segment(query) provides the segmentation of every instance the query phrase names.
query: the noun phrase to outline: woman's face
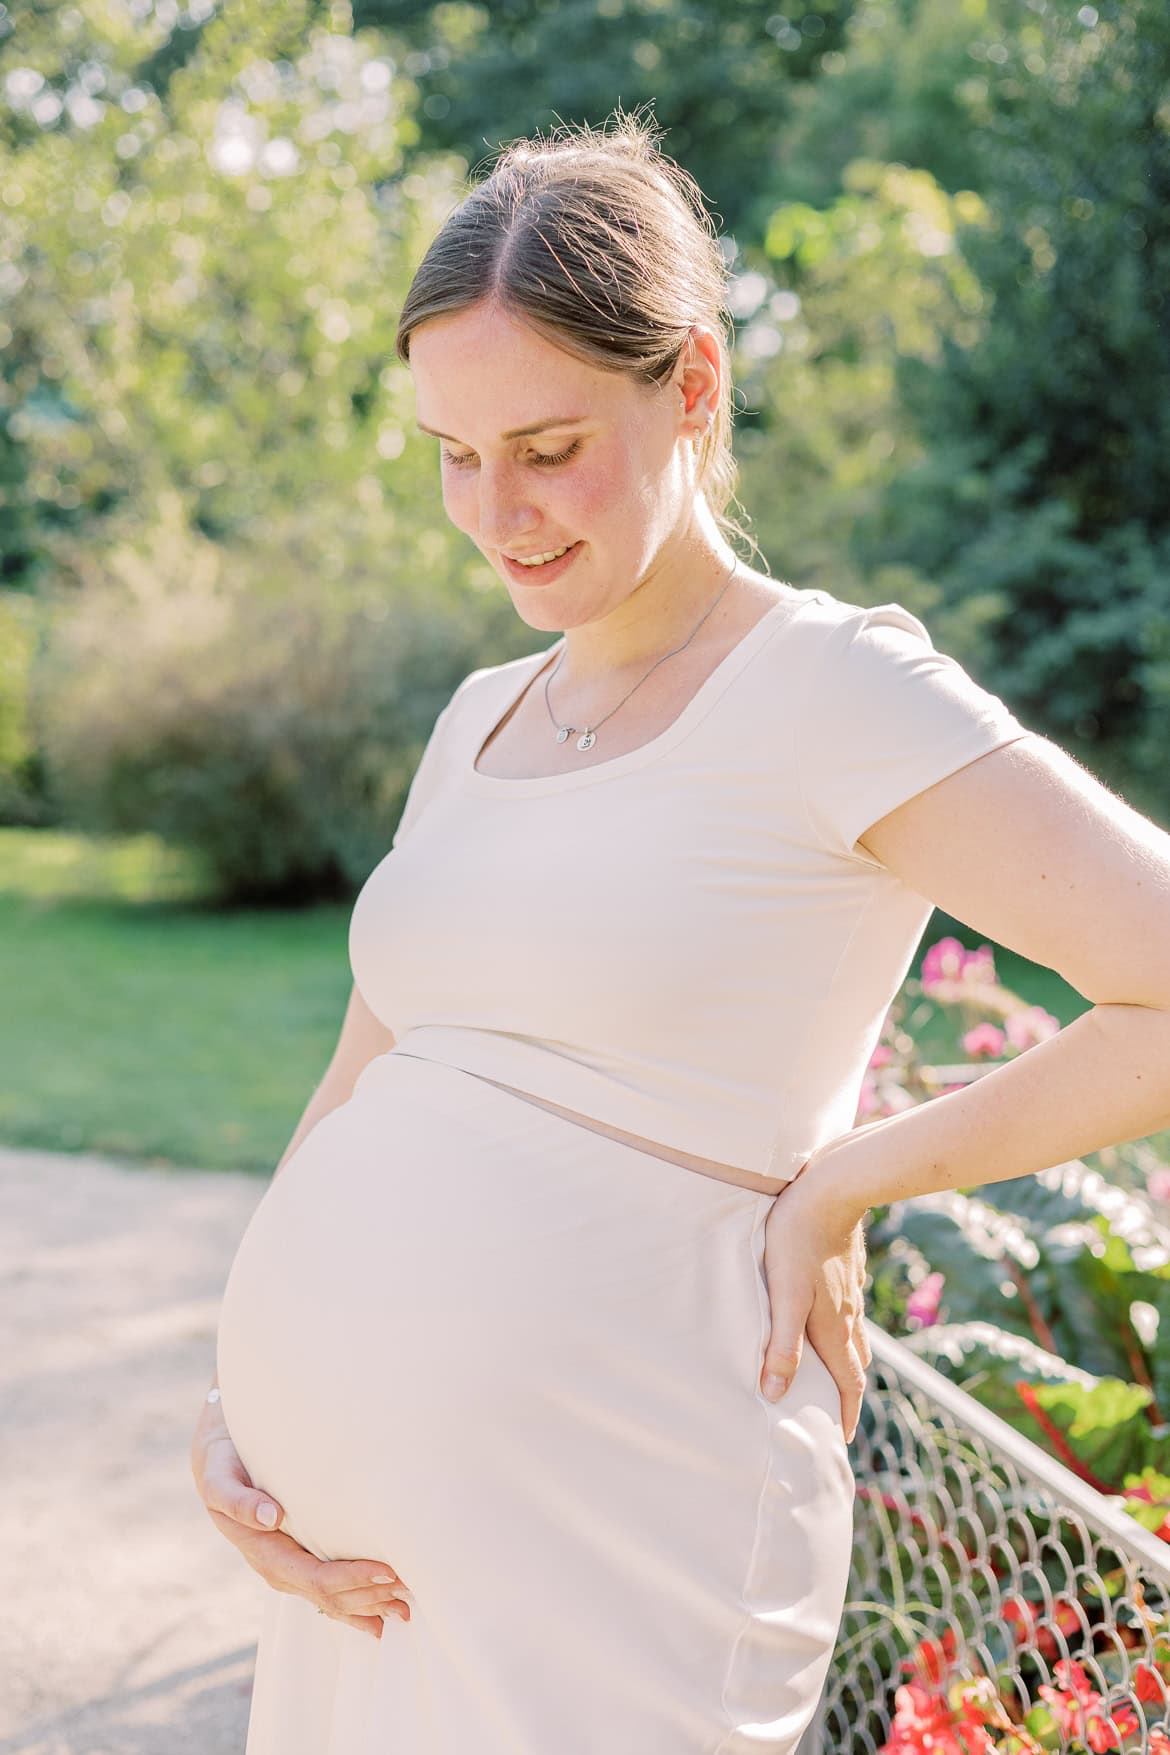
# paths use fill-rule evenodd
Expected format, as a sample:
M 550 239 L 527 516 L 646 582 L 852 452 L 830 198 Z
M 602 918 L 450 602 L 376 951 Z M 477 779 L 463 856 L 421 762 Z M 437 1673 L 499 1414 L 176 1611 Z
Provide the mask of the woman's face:
M 681 361 L 674 380 L 658 392 L 622 373 L 601 371 L 568 355 L 495 305 L 484 302 L 465 311 L 429 319 L 411 334 L 410 356 L 419 425 L 439 436 L 444 505 L 451 522 L 469 536 L 504 581 L 519 615 L 536 629 L 568 629 L 607 615 L 642 581 L 676 559 L 691 523 L 695 497 L 696 456 L 690 433 L 703 407 L 684 408 Z M 574 552 L 544 568 L 523 569 L 513 557 L 531 557 L 575 544 Z M 698 372 L 686 386 L 688 401 L 705 375 L 718 378 L 700 354 Z M 540 433 L 514 432 L 550 422 Z

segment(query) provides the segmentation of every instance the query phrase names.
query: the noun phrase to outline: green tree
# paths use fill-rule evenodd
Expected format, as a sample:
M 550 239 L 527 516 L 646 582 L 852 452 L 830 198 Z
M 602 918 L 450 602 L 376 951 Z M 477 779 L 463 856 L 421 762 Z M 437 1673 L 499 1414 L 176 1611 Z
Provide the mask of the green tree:
M 959 226 L 958 245 L 983 290 L 983 316 L 974 339 L 945 336 L 937 359 L 903 356 L 897 364 L 897 400 L 916 428 L 922 453 L 854 527 L 854 553 L 862 569 L 902 564 L 935 580 L 948 602 L 968 606 L 983 629 L 983 662 L 1014 705 L 1164 820 L 1170 820 L 1164 643 L 1170 630 L 1170 193 L 1170 16 L 1161 0 L 1107 1 L 1098 8 L 1050 9 L 1024 33 L 991 33 L 983 45 L 986 103 L 969 132 L 974 182 L 983 190 L 994 223 Z
M 649 101 L 667 133 L 663 146 L 698 179 L 725 232 L 734 236 L 759 230 L 760 203 L 774 197 L 782 125 L 801 86 L 816 80 L 839 50 L 855 0 L 813 0 L 786 13 L 767 0 L 587 0 L 492 0 L 492 4 L 435 4 L 422 0 L 354 0 L 355 25 L 379 27 L 406 52 L 405 67 L 419 80 L 421 145 L 426 152 L 455 152 L 475 167 L 500 141 L 554 127 L 559 120 L 601 122 L 619 100 L 627 111 Z
M 137 553 L 174 587 L 176 617 L 191 598 L 179 568 L 188 553 L 176 525 L 219 546 L 215 558 L 192 544 L 195 565 L 243 580 L 255 596 L 318 603 L 316 629 L 333 651 L 357 650 L 337 633 L 346 617 L 371 617 L 409 587 L 411 627 L 418 619 L 418 589 L 434 594 L 437 634 L 460 609 L 469 641 L 517 650 L 517 629 L 499 627 L 505 597 L 492 573 L 444 518 L 432 445 L 414 437 L 409 373 L 393 358 L 393 327 L 414 264 L 459 191 L 462 162 L 437 156 L 412 173 L 404 149 L 416 139 L 414 86 L 370 33 L 355 38 L 344 10 L 316 23 L 303 0 L 249 0 L 210 18 L 160 95 L 137 81 L 154 45 L 144 24 L 118 9 L 95 8 L 85 22 L 83 59 L 67 44 L 66 10 L 37 38 L 21 26 L 7 45 L 6 81 L 21 113 L 11 122 L 1 219 L 10 281 L 4 321 L 20 342 L 2 393 L 9 442 L 19 447 L 24 483 L 3 508 L 14 559 L 26 528 L 36 545 L 13 570 L 45 611 L 38 638 L 50 675 L 72 611 Z M 403 761 L 470 662 L 463 640 L 448 637 L 415 694 L 397 668 L 409 711 L 377 710 L 380 732 L 399 738 L 370 797 L 393 800 Z M 125 604 L 103 626 L 88 615 L 87 677 L 117 715 L 118 678 L 166 625 L 166 606 L 151 598 L 150 627 Z M 246 693 L 249 663 L 279 686 L 278 668 L 240 639 L 216 661 L 223 692 Z M 123 788 L 109 826 L 156 828 L 161 792 Z M 59 786 L 47 790 L 77 802 L 84 739 L 55 736 Z M 0 722 L 25 725 L 26 676 L 0 673 Z M 145 717 L 102 746 L 119 757 L 164 716 Z M 27 749 L 15 734 L 0 741 L 0 764 L 29 771 Z M 271 608 L 247 615 L 236 589 L 240 633 L 273 625 Z M 93 792 L 111 799 L 116 789 L 95 774 Z M 37 103 L 62 91 L 59 112 Z

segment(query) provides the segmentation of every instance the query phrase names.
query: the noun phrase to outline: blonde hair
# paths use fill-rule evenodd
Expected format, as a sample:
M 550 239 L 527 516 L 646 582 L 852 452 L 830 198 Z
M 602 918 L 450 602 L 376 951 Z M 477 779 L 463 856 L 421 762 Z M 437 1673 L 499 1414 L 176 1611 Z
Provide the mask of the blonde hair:
M 436 235 L 412 279 L 397 326 L 395 349 L 400 361 L 408 362 L 411 332 L 428 318 L 463 310 L 489 297 L 561 349 L 599 369 L 623 372 L 652 387 L 670 378 L 696 320 L 707 324 L 717 336 L 722 368 L 719 407 L 698 448 L 698 484 L 725 539 L 759 547 L 748 531 L 730 514 L 738 468 L 732 449 L 733 403 L 730 359 L 735 331 L 726 301 L 728 270 L 699 186 L 687 171 L 660 150 L 658 124 L 617 108 L 603 129 L 563 124 L 547 138 L 520 138 L 505 144 L 486 178 L 473 186 Z

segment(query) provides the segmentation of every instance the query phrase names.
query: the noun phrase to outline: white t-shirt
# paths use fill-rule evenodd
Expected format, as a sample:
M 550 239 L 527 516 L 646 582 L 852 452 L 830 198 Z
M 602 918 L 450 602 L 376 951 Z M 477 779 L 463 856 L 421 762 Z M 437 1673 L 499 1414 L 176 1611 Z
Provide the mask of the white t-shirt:
M 924 624 L 896 602 L 861 609 L 822 592 L 783 587 L 780 599 L 717 666 L 673 723 L 640 748 L 567 774 L 515 780 L 480 774 L 472 764 L 485 739 L 555 648 L 469 673 L 436 719 L 390 850 L 370 874 L 354 905 L 348 942 L 353 976 L 365 1001 L 406 1051 L 499 1081 L 664 1145 L 777 1179 L 791 1178 L 817 1147 L 854 1125 L 865 1070 L 933 907 L 855 843 L 868 827 L 903 801 L 984 753 L 1031 733 L 951 657 L 934 649 Z

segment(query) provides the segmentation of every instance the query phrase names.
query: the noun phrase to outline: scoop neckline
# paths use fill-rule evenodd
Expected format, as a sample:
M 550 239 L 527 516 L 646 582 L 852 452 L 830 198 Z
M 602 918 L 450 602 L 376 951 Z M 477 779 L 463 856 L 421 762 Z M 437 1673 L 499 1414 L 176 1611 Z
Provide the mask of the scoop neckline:
M 488 795 L 519 796 L 573 789 L 619 775 L 648 764 L 681 740 L 726 688 L 778 624 L 781 611 L 796 609 L 805 598 L 803 593 L 778 598 L 712 670 L 674 720 L 658 734 L 636 748 L 577 771 L 541 776 L 519 777 L 493 776 L 482 773 L 473 765 L 487 735 L 510 712 L 533 681 L 564 646 L 564 636 L 536 657 L 540 660 L 496 714 L 490 726 L 478 735 L 461 770 L 464 789 Z

